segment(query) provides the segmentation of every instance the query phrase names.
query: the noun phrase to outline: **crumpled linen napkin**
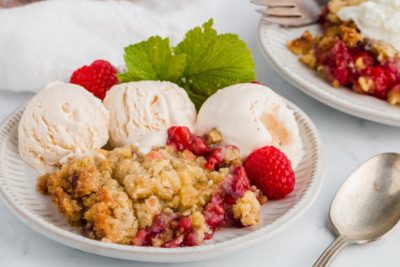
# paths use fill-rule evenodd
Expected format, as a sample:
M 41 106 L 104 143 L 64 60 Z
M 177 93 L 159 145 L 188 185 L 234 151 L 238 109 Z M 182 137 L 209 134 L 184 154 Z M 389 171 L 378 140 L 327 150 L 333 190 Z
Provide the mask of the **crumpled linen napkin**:
M 128 45 L 158 34 L 164 37 L 170 37 L 172 43 L 178 42 L 187 30 L 208 20 L 208 11 L 216 1 L 202 0 L 154 0 L 108 1 L 90 0 L 72 1 L 64 0 L 41 1 L 20 8 L 0 9 L 0 90 L 39 92 L 47 82 L 59 79 L 68 80 L 73 71 L 82 65 L 89 64 L 96 59 L 105 59 L 117 66 L 123 65 L 123 48 Z

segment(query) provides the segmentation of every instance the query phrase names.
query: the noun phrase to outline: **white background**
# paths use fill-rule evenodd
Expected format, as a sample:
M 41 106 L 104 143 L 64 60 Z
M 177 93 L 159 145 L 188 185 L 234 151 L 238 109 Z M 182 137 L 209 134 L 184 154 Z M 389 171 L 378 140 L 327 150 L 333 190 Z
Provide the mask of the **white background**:
M 20 222 L 0 203 L 0 267 L 49 266 L 71 267 L 90 266 L 102 267 L 109 266 L 169 266 L 194 267 L 207 266 L 211 267 L 254 266 L 311 266 L 328 244 L 333 240 L 333 236 L 327 228 L 326 224 L 330 203 L 338 187 L 357 165 L 376 153 L 391 151 L 400 151 L 400 133 L 399 129 L 370 122 L 352 117 L 325 106 L 301 93 L 279 76 L 263 58 L 257 46 L 257 28 L 259 17 L 254 11 L 255 7 L 251 5 L 245 0 L 218 0 L 219 9 L 209 15 L 214 17 L 217 28 L 222 32 L 237 32 L 247 42 L 252 51 L 256 62 L 258 79 L 295 103 L 309 115 L 319 130 L 325 147 L 326 159 L 326 179 L 322 190 L 315 204 L 296 222 L 276 236 L 252 248 L 230 255 L 198 263 L 170 264 L 157 264 L 123 261 L 89 254 L 69 248 L 54 242 L 38 234 Z M 346 248 L 336 259 L 333 266 L 400 266 L 400 233 L 398 229 L 382 240 L 371 244 Z M 29 99 L 33 95 L 29 94 L 0 93 L 0 119 L 4 118 L 17 107 Z

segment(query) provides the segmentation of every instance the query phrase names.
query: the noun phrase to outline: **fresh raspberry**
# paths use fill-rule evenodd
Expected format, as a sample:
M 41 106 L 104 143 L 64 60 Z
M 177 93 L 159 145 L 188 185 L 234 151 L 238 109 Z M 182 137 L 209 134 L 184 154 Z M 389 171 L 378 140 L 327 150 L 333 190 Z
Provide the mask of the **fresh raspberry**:
M 249 155 L 245 161 L 244 165 L 247 175 L 251 182 L 257 186 L 269 199 L 282 199 L 294 190 L 295 182 L 295 174 L 291 166 L 290 161 L 284 153 L 278 149 L 272 146 L 267 146 L 256 150 Z
M 70 79 L 71 83 L 80 85 L 100 99 L 104 99 L 107 91 L 114 85 L 118 83 L 117 75 L 117 69 L 107 61 L 103 60 L 95 60 L 92 64 L 88 66 L 86 65 L 74 71 Z

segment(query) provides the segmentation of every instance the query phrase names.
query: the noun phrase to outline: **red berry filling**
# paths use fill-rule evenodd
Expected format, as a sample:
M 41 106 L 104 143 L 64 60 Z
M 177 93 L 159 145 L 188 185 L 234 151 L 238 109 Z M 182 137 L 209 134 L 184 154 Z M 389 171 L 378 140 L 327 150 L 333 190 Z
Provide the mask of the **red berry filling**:
M 389 91 L 393 89 L 396 85 L 400 84 L 400 69 L 396 60 L 379 62 L 377 61 L 372 53 L 360 47 L 352 48 L 347 47 L 343 41 L 337 38 L 334 45 L 328 51 L 317 50 L 316 54 L 320 65 L 322 66 L 320 69 L 325 77 L 332 82 L 336 81 L 341 85 L 352 87 L 355 91 L 368 94 L 384 100 L 387 99 Z M 360 82 L 359 78 L 363 78 Z
M 211 238 L 214 231 L 224 227 L 233 220 L 228 212 L 238 199 L 244 195 L 245 191 L 250 190 L 250 183 L 245 172 L 244 168 L 240 166 L 232 168 L 231 172 L 224 182 L 220 190 L 213 195 L 203 211 L 204 218 L 211 231 L 205 235 L 201 235 L 193 229 L 192 222 L 190 217 L 180 216 L 174 213 L 168 214 L 163 213 L 156 216 L 151 226 L 144 230 L 140 230 L 132 240 L 132 244 L 140 246 L 149 246 L 153 245 L 153 240 L 171 230 L 173 233 L 168 240 L 161 244 L 162 247 L 169 247 L 196 246 L 202 244 L 204 240 Z M 235 225 L 242 228 L 242 225 L 236 221 Z
M 152 246 L 156 245 L 167 248 L 190 246 L 196 246 L 202 244 L 205 240 L 210 239 L 215 231 L 228 226 L 243 227 L 241 221 L 235 218 L 233 210 L 238 200 L 242 198 L 251 187 L 251 181 L 272 198 L 276 199 L 284 197 L 294 189 L 294 173 L 287 158 L 279 149 L 272 147 L 265 147 L 253 152 L 247 159 L 244 166 L 240 165 L 229 165 L 229 172 L 219 184 L 202 212 L 203 218 L 210 231 L 199 231 L 192 225 L 192 216 L 183 216 L 176 213 L 161 213 L 155 217 L 151 226 L 139 231 L 132 239 L 132 243 L 139 246 Z M 205 138 L 193 135 L 187 127 L 170 127 L 168 131 L 168 144 L 179 150 L 188 150 L 197 155 L 207 158 L 206 169 L 210 171 L 214 171 L 224 166 L 228 153 L 238 152 L 236 147 L 232 146 L 219 147 L 212 149 L 207 145 Z
M 350 51 L 342 40 L 337 39 L 335 43 L 332 48 L 326 51 L 321 50 L 317 50 L 317 57 L 320 63 L 325 67 L 326 73 L 324 73 L 327 79 L 332 81 L 336 80 L 342 85 L 346 85 L 350 83 L 351 73 L 351 68 L 350 68 L 353 58 Z
M 205 166 L 208 170 L 217 170 L 224 164 L 225 156 L 226 158 L 226 153 L 228 153 L 233 150 L 239 151 L 237 150 L 239 150 L 236 146 L 228 145 L 227 146 L 215 148 L 216 149 L 211 150 L 207 157 L 207 162 Z
M 221 192 L 217 192 L 217 193 L 213 195 L 210 201 L 207 205 L 204 212 L 204 216 L 209 227 L 213 230 L 220 228 L 224 226 L 226 222 L 225 217 L 225 209 L 223 193 Z
M 233 205 L 236 201 L 236 200 L 243 196 L 246 191 L 250 189 L 250 182 L 248 178 L 245 170 L 242 166 L 238 166 L 231 169 L 231 179 L 228 180 L 224 187 L 225 191 L 225 203 Z
M 172 232 L 168 239 L 164 241 L 160 246 L 170 248 L 174 247 L 189 246 L 193 246 L 200 245 L 203 241 L 203 239 L 199 239 L 194 231 L 190 217 L 183 216 L 179 216 L 175 213 L 161 213 L 155 217 L 151 226 L 146 229 L 141 230 L 133 237 L 132 242 L 134 245 L 141 246 L 152 246 L 154 241 L 161 236 Z
M 204 138 L 194 135 L 190 131 L 189 127 L 177 126 L 173 126 L 168 129 L 168 135 L 167 144 L 175 147 L 179 150 L 185 150 L 185 149 L 190 151 L 194 154 L 198 156 L 203 156 L 209 153 L 210 150 Z

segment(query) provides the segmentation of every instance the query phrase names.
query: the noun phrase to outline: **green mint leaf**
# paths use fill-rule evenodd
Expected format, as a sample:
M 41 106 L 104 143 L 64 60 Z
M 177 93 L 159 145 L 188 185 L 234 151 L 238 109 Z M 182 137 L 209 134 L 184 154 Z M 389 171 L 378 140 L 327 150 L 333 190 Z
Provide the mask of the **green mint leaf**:
M 184 74 L 185 76 L 191 73 L 193 69 L 195 69 L 197 64 L 201 62 L 202 57 L 207 54 L 209 46 L 217 39 L 217 32 L 212 28 L 213 22 L 212 18 L 208 22 L 204 23 L 202 27 L 196 27 L 185 34 L 185 39 L 181 42 L 178 45 L 175 49 L 176 54 L 187 54 L 187 64 L 186 69 Z
M 179 81 L 182 86 L 192 92 L 188 95 L 195 95 L 196 99 L 192 98 L 193 101 L 198 102 L 204 101 L 218 89 L 237 83 L 249 82 L 255 79 L 254 64 L 252 56 L 246 44 L 235 34 L 224 34 L 218 35 L 212 27 L 214 21 L 210 20 L 201 27 L 197 27 L 187 33 L 184 40 L 175 48 L 176 55 L 187 54 L 187 64 L 184 73 L 184 78 Z
M 254 66 L 252 55 L 245 43 L 236 34 L 224 34 L 218 35 L 215 29 L 213 29 L 213 20 L 211 19 L 200 27 L 196 27 L 185 34 L 185 39 L 174 48 L 171 49 L 168 38 L 164 39 L 158 36 L 152 37 L 145 41 L 126 47 L 124 57 L 127 69 L 125 73 L 118 75 L 120 82 L 126 82 L 144 80 L 164 80 L 176 83 L 184 88 L 198 109 L 205 100 L 219 89 L 233 84 L 240 83 L 249 82 L 255 79 Z
M 155 36 L 143 41 L 125 48 L 125 53 L 124 57 L 127 70 L 124 74 L 119 74 L 118 77 L 120 82 L 125 82 L 145 80 L 163 80 L 175 82 L 182 77 L 186 64 L 186 54 L 177 55 L 173 55 L 173 50 L 170 46 L 168 38 L 163 39 L 159 36 Z

